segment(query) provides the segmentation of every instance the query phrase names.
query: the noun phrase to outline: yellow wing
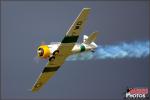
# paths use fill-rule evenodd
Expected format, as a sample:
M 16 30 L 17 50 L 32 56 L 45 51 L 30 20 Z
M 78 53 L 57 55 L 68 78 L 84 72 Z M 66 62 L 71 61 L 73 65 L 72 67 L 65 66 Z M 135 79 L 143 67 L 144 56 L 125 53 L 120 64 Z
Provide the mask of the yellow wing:
M 64 62 L 67 57 L 71 54 L 71 51 L 75 44 L 81 32 L 86 20 L 87 20 L 87 17 L 89 13 L 90 8 L 84 8 L 74 22 L 66 34 L 64 38 L 61 42 L 61 43 L 57 49 L 59 52 L 59 54 L 58 55 L 54 55 L 55 59 L 54 60 L 50 60 L 47 64 L 43 71 L 42 72 L 39 76 L 37 80 L 33 86 L 32 88 L 32 92 L 38 91 L 46 82 L 47 84 L 47 81 L 51 78 Z
M 66 36 L 80 36 L 78 35 L 82 32 L 83 26 L 84 26 L 86 21 L 89 14 L 90 8 L 83 8 L 82 10 L 74 22 L 71 26 L 66 34 Z M 64 40 L 64 42 L 65 42 L 65 41 Z
M 56 66 L 58 67 L 45 67 L 41 74 L 40 75 L 38 79 L 32 88 L 32 92 L 38 91 L 51 77 L 55 74 L 55 70 L 56 72 L 60 66 Z
M 66 55 L 70 55 L 72 49 L 77 41 L 80 34 L 81 33 L 87 19 L 90 11 L 90 8 L 83 8 L 82 10 L 76 19 L 67 32 L 65 36 L 61 42 L 61 44 L 58 49 L 60 51 L 64 54 Z
M 55 73 L 60 67 L 64 62 L 65 58 L 66 57 L 61 57 L 60 56 L 56 57 L 52 62 L 52 60 L 48 62 L 46 66 L 42 72 L 39 76 L 36 82 L 35 83 L 32 88 L 32 92 L 38 91 L 46 82 L 47 84 L 47 82 Z

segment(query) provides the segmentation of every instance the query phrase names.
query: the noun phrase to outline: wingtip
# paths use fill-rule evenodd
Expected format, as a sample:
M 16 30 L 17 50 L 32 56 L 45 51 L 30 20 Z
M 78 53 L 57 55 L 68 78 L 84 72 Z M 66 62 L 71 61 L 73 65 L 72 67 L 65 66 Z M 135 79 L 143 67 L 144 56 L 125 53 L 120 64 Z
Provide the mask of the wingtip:
M 33 93 L 39 91 L 33 88 L 32 89 L 28 89 L 28 91 L 33 92 Z
M 90 8 L 84 8 L 81 10 L 86 11 L 90 11 L 92 9 Z
M 85 10 L 90 10 L 92 8 L 85 7 L 87 8 L 82 8 Z
M 31 89 L 29 90 L 33 93 L 37 92 L 37 90 Z

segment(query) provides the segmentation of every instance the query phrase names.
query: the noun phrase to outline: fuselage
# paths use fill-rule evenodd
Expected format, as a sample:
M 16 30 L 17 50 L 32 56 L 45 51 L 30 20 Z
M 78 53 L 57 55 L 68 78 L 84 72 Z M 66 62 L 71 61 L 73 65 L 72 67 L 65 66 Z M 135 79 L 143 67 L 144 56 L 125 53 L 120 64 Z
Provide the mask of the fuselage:
M 50 57 L 52 54 L 53 56 L 53 53 L 57 50 L 61 43 L 62 42 L 53 42 L 51 43 L 49 44 L 51 45 L 43 45 L 39 46 L 38 50 L 37 51 L 39 57 L 42 58 L 46 59 Z M 70 55 L 83 52 L 88 51 L 94 50 L 96 47 L 94 45 L 90 44 L 80 43 L 76 43 L 72 50 L 71 49 L 71 54 Z

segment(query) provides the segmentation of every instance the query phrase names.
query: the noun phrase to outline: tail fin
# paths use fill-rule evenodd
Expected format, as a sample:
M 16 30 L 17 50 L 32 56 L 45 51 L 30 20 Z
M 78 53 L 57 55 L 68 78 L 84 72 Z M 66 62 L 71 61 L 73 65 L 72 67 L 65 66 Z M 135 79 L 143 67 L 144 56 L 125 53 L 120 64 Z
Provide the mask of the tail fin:
M 97 36 L 99 33 L 97 32 L 93 32 L 90 36 L 84 35 L 83 38 L 83 43 L 87 44 L 91 44 L 95 46 L 96 47 L 98 46 L 93 42 L 95 41 Z

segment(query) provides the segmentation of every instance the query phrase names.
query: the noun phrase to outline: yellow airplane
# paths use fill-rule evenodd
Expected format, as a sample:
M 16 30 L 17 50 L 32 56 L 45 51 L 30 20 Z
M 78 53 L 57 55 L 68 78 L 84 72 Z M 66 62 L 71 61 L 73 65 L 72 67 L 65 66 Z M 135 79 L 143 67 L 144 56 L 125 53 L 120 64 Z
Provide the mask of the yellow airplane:
M 39 76 L 37 80 L 33 86 L 31 91 L 34 92 L 38 91 L 55 73 L 65 61 L 65 59 L 69 56 L 73 54 L 79 53 L 87 51 L 91 51 L 94 52 L 94 49 L 98 47 L 97 46 L 94 42 L 95 41 L 98 34 L 98 32 L 93 32 L 89 37 L 85 35 L 84 35 L 83 39 L 83 43 L 76 43 L 79 36 L 86 21 L 89 14 L 90 8 L 83 8 L 82 10 L 74 22 L 71 26 L 69 30 L 67 32 L 65 36 L 62 40 L 61 42 L 53 42 L 49 44 L 51 45 L 43 45 L 39 46 L 38 50 L 37 51 L 38 57 L 45 59 L 49 59 L 49 60 L 45 67 Z

